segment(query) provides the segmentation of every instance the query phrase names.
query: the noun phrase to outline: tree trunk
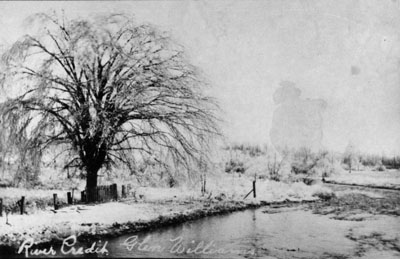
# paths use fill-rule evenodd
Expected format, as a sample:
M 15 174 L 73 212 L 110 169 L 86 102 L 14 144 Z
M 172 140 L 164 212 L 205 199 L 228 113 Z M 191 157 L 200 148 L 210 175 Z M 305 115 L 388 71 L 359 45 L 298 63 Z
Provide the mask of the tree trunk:
M 100 149 L 96 149 L 94 144 L 89 143 L 85 148 L 86 157 L 82 158 L 84 162 L 87 174 L 86 177 L 86 201 L 90 203 L 91 202 L 96 202 L 97 196 L 97 184 L 98 172 L 103 165 L 105 160 L 106 154 L 106 149 L 103 145 Z
M 90 203 L 91 202 L 96 202 L 96 193 L 97 185 L 98 169 L 96 170 L 89 170 L 87 171 L 86 182 L 86 201 Z

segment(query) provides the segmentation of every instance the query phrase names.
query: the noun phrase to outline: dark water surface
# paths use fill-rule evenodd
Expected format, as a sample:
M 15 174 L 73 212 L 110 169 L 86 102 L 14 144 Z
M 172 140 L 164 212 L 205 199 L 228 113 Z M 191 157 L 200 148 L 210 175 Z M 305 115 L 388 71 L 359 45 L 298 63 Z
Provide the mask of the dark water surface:
M 395 215 L 366 214 L 364 210 L 356 211 L 357 215 L 363 216 L 361 220 L 338 220 L 333 218 L 331 214 L 324 215 L 316 214 L 306 205 L 298 205 L 293 207 L 279 208 L 265 207 L 204 218 L 176 225 L 143 232 L 100 240 L 95 243 L 97 247 L 105 246 L 108 254 L 95 253 L 90 255 L 96 257 L 111 257 L 194 258 L 338 258 L 398 258 L 400 254 L 400 227 L 400 218 Z M 371 194 L 382 195 L 380 199 L 399 198 L 400 192 L 378 191 L 372 189 Z M 94 242 L 88 243 L 77 243 L 70 247 L 65 247 L 67 251 L 81 247 L 85 249 L 90 248 Z M 71 257 L 72 253 L 66 254 L 61 253 L 61 247 L 54 248 L 57 252 L 56 257 L 63 256 Z M 352 192 L 357 191 L 356 187 L 351 189 Z
M 309 211 L 302 210 L 299 206 L 294 208 L 278 209 L 264 208 L 248 210 L 220 216 L 215 216 L 143 233 L 131 234 L 108 240 L 108 250 L 112 256 L 121 257 L 195 257 L 208 258 L 212 257 L 225 258 L 252 258 L 256 257 L 269 258 L 318 258 L 327 254 L 351 254 L 355 246 L 355 242 L 345 237 L 350 226 L 358 223 L 333 220 L 326 216 L 313 214 Z

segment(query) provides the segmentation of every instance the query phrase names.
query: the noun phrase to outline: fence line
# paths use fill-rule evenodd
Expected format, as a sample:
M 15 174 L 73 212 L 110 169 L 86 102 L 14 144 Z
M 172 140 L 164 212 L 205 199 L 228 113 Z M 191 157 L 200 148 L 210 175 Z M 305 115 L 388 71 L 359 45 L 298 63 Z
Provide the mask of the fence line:
M 81 194 L 81 201 L 84 202 L 92 201 L 95 202 L 104 202 L 118 199 L 117 184 L 112 184 L 110 185 L 105 185 L 97 186 L 95 189 L 82 191 Z
M 117 201 L 118 199 L 118 191 L 117 184 L 113 184 L 109 185 L 105 185 L 97 186 L 95 189 L 88 192 L 88 190 L 81 191 L 81 202 L 88 203 L 88 201 L 97 202 L 105 202 L 114 200 Z M 5 210 L 6 214 L 11 213 L 12 209 L 5 206 L 5 200 L 2 198 L 0 198 L 0 217 L 2 217 Z M 15 205 L 17 205 L 21 215 L 25 214 L 25 196 L 21 196 L 21 199 L 18 200 Z M 131 184 L 126 185 L 128 186 L 122 185 L 123 192 L 122 193 L 121 198 L 125 198 L 129 195 L 131 188 Z M 58 210 L 61 205 L 58 198 L 57 193 L 53 193 L 53 202 L 54 210 Z M 74 203 L 74 191 L 70 192 L 67 192 L 67 204 L 70 205 Z

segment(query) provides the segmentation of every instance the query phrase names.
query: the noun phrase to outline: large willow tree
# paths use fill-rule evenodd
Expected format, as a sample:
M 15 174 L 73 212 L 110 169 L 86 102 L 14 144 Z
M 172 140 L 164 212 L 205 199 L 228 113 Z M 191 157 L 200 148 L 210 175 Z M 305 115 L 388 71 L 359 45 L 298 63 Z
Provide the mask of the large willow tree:
M 204 94 L 204 82 L 199 75 L 197 69 L 188 62 L 181 46 L 177 44 L 165 33 L 159 31 L 151 25 L 138 25 L 130 18 L 124 15 L 113 15 L 96 17 L 91 19 L 77 19 L 67 20 L 54 15 L 38 14 L 31 21 L 33 27 L 39 27 L 38 32 L 33 35 L 26 35 L 16 42 L 2 55 L 2 85 L 13 96 L 1 105 L 3 132 L 8 129 L 9 140 L 16 139 L 23 133 L 28 142 L 27 149 L 41 153 L 53 146 L 60 146 L 70 159 L 66 166 L 80 168 L 86 172 L 87 190 L 93 190 L 97 185 L 98 171 L 105 166 L 112 166 L 122 163 L 130 166 L 141 156 L 151 156 L 161 163 L 160 154 L 168 154 L 175 164 L 184 165 L 186 169 L 199 159 L 203 160 L 212 135 L 218 134 L 215 112 L 216 106 L 212 99 Z

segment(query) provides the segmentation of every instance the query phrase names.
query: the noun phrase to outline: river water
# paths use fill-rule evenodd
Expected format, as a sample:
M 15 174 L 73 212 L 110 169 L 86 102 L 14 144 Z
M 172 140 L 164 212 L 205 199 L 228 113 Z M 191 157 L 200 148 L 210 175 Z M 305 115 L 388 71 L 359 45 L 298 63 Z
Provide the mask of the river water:
M 263 208 L 247 210 L 226 215 L 205 218 L 198 220 L 143 233 L 137 233 L 123 236 L 109 240 L 108 249 L 113 257 L 190 257 L 213 258 L 217 257 L 230 258 L 319 258 L 330 255 L 345 255 L 351 254 L 355 247 L 356 243 L 345 237 L 349 229 L 365 222 L 355 222 L 334 220 L 326 216 L 315 214 L 298 206 L 290 208 Z
M 329 258 L 400 258 L 400 217 L 392 215 L 366 214 L 362 210 L 357 213 L 360 220 L 335 220 L 331 214 L 326 215 L 314 214 L 307 205 L 297 205 L 292 207 L 274 207 L 268 206 L 256 209 L 250 209 L 223 215 L 208 217 L 172 226 L 101 240 L 101 246 L 105 244 L 109 254 L 92 254 L 96 257 L 121 257 L 182 258 Z M 397 194 L 393 199 L 399 199 L 399 192 L 382 191 L 351 188 L 351 192 L 359 191 L 380 199 L 389 195 Z M 92 244 L 76 243 L 77 245 L 87 248 Z M 350 188 L 338 187 L 343 189 L 342 194 Z M 62 253 L 56 255 L 63 257 Z

